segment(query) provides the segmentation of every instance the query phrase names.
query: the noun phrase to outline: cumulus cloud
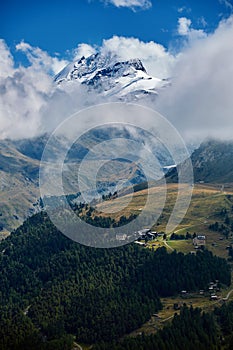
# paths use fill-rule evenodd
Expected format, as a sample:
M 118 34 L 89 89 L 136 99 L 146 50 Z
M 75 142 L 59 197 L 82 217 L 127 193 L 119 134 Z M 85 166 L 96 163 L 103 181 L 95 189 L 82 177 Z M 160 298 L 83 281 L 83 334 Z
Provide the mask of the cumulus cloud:
M 29 44 L 22 42 L 16 46 L 17 50 L 23 51 L 26 55 L 30 63 L 28 67 L 21 66 L 17 68 L 14 67 L 14 61 L 9 49 L 2 39 L 0 42 L 0 104 L 0 138 L 18 138 L 34 136 L 37 134 L 42 126 L 42 111 L 53 91 L 53 79 L 51 73 L 53 74 L 62 68 L 66 62 L 55 57 L 51 57 L 45 52 L 38 48 L 32 48 Z
M 108 3 L 113 5 L 119 8 L 120 7 L 125 7 L 129 8 L 133 10 L 138 9 L 148 9 L 152 6 L 152 2 L 149 0 L 104 0 L 104 1 L 107 5 Z
M 88 44 L 84 43 L 82 43 L 78 45 L 77 49 L 74 50 L 74 60 L 78 59 L 84 56 L 85 57 L 87 57 L 91 55 L 96 53 L 96 49 L 92 46 Z
M 69 63 L 65 60 L 60 60 L 56 57 L 51 57 L 48 53 L 37 47 L 33 47 L 29 44 L 23 41 L 16 45 L 16 50 L 23 52 L 24 52 L 29 61 L 35 70 L 36 69 L 43 69 L 43 71 L 47 71 L 49 73 L 53 74 L 57 74 L 63 67 Z
M 4 78 L 13 74 L 12 73 L 14 69 L 14 61 L 12 56 L 4 40 L 2 39 L 0 39 L 0 68 L 1 66 L 0 73 L 0 77 L 3 78 Z
M 194 29 L 191 27 L 192 23 L 193 22 L 189 19 L 185 17 L 182 17 L 178 19 L 178 25 L 177 30 L 179 35 L 185 37 L 190 41 L 194 41 L 195 40 L 205 38 L 207 35 L 203 29 Z
M 233 101 L 232 97 L 233 91 L 233 46 L 231 45 L 233 34 L 233 16 L 227 20 L 222 21 L 214 33 L 208 35 L 200 40 L 196 40 L 193 44 L 184 50 L 177 61 L 173 71 L 173 79 L 172 86 L 161 94 L 157 102 L 157 108 L 170 119 L 171 122 L 187 137 L 202 138 L 207 136 L 216 137 L 226 137 L 232 139 L 233 131 L 232 113 L 233 109 Z
M 179 17 L 178 24 L 178 33 L 181 35 L 188 35 L 188 34 L 190 30 L 191 22 L 191 20 L 186 18 L 187 17 L 181 17 L 180 19 Z

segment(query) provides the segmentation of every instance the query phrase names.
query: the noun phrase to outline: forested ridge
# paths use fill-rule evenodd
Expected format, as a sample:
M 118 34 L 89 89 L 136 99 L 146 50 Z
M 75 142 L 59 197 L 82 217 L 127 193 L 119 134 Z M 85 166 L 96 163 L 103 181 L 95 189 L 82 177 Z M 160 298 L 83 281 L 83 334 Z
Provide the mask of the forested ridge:
M 197 252 L 197 255 L 177 253 L 168 254 L 164 247 L 154 252 L 131 244 L 120 248 L 108 249 L 100 249 L 85 247 L 70 240 L 57 231 L 50 221 L 45 213 L 40 213 L 29 219 L 6 239 L 0 243 L 0 258 L 1 270 L 0 283 L 1 287 L 0 302 L 0 349 L 70 349 L 74 335 L 80 341 L 91 343 L 110 342 L 128 333 L 149 319 L 151 315 L 162 307 L 159 297 L 175 295 L 183 289 L 191 291 L 205 288 L 210 281 L 217 279 L 224 285 L 230 285 L 230 269 L 225 260 L 214 256 L 209 251 Z
M 93 350 L 157 350 L 181 350 L 185 349 L 190 350 L 217 350 L 222 349 L 229 350 L 233 350 L 233 302 L 224 305 L 220 308 L 216 308 L 213 313 L 205 313 L 199 308 L 195 308 L 184 306 L 181 310 L 180 315 L 175 314 L 171 324 L 166 326 L 155 334 L 148 336 L 144 335 L 133 338 L 132 337 L 128 337 L 119 342 L 103 343 L 96 345 Z

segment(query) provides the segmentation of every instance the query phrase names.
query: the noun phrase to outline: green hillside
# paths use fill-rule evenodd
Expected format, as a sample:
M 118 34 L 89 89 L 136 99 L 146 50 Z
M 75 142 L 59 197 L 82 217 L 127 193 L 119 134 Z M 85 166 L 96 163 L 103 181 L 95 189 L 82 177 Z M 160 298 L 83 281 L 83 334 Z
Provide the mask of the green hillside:
M 214 256 L 208 251 L 200 252 L 196 255 L 175 253 L 168 254 L 165 248 L 159 249 L 155 252 L 132 244 L 120 248 L 110 249 L 98 249 L 85 247 L 71 241 L 59 233 L 43 213 L 32 217 L 0 244 L 1 283 L 0 306 L 0 348 L 9 350 L 14 349 L 70 349 L 69 345 L 73 337 L 86 343 L 99 343 L 103 341 L 109 342 L 122 336 L 137 328 L 161 308 L 160 297 L 176 295 L 182 289 L 195 290 L 207 287 L 210 281 L 218 279 L 222 285 L 230 285 L 231 278 L 230 269 L 225 260 Z

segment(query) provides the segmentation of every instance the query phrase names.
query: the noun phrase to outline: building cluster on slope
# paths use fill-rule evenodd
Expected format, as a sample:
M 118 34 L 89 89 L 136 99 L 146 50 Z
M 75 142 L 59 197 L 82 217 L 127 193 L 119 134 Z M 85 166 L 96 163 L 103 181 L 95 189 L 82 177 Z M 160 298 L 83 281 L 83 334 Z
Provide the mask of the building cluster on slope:
M 206 242 L 206 236 L 204 235 L 197 235 L 197 236 L 193 238 L 193 244 L 196 250 L 197 249 L 201 247 L 205 246 Z
M 138 238 L 137 239 L 135 242 L 136 244 L 144 246 L 147 245 L 143 242 L 140 241 L 151 241 L 155 239 L 158 235 L 157 232 L 153 231 L 152 231 L 149 229 L 141 229 L 143 230 L 139 230 L 137 233 Z

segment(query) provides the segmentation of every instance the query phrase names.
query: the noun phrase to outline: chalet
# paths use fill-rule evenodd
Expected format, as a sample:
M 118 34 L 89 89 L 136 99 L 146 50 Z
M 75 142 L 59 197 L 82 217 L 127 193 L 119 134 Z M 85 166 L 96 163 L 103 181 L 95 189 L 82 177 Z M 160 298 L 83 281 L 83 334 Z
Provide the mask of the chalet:
M 147 234 L 150 232 L 150 229 L 143 229 L 139 231 L 138 230 L 139 237 L 142 237 L 140 238 L 145 239 Z
M 196 248 L 197 247 L 205 246 L 206 242 L 206 236 L 204 235 L 197 235 L 193 240 L 193 244 Z
M 151 240 L 155 239 L 155 238 L 157 234 L 153 232 L 152 233 L 150 229 L 141 229 L 143 230 L 138 231 L 139 239 L 144 239 L 142 240 L 146 239 Z
M 153 233 L 149 232 L 146 234 L 146 237 L 150 240 L 151 240 L 155 239 L 155 235 Z

